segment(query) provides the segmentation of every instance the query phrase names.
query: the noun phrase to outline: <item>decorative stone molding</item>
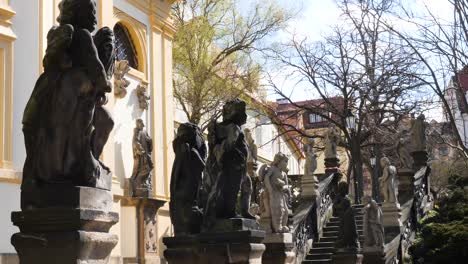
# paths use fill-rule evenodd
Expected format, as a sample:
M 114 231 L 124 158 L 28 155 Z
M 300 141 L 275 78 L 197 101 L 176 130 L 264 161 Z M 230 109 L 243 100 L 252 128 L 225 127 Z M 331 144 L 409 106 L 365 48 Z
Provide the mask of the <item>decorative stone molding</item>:
M 147 110 L 149 105 L 148 100 L 149 102 L 150 98 L 146 93 L 147 87 L 148 89 L 148 84 L 144 82 L 143 82 L 139 84 L 136 89 L 136 93 L 138 98 L 139 105 L 141 110 Z
M 130 81 L 127 80 L 124 76 L 129 72 L 130 68 L 128 64 L 128 61 L 124 60 L 120 61 L 116 61 L 115 63 L 114 78 L 114 95 L 118 98 L 124 98 L 127 93 L 127 92 L 126 88 L 130 85 Z

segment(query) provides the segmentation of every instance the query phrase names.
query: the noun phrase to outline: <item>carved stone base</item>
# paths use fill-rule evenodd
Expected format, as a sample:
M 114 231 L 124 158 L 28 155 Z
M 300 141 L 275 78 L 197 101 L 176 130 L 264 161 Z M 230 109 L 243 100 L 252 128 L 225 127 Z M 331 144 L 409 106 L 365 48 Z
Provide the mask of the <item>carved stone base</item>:
M 397 173 L 398 177 L 398 199 L 399 203 L 403 204 L 413 197 L 414 193 L 414 171 L 411 169 L 398 169 Z
M 325 174 L 328 176 L 334 173 L 339 172 L 340 160 L 337 158 L 325 158 Z
M 363 259 L 363 256 L 359 250 L 353 251 L 342 250 L 338 250 L 333 254 L 332 259 L 332 263 L 335 264 L 361 264 Z
M 393 240 L 396 235 L 399 235 L 402 227 L 402 224 L 400 219 L 401 215 L 401 211 L 400 206 L 398 203 L 382 203 L 381 210 L 382 208 L 383 217 L 383 221 L 385 236 L 385 243 L 387 243 L 392 240 Z
M 86 264 L 90 263 L 103 264 L 108 263 L 108 259 L 112 250 L 118 242 L 118 235 L 99 232 L 73 231 L 71 232 L 26 233 L 17 233 L 12 236 L 11 241 L 17 251 L 22 264 Z
M 17 252 L 22 264 L 36 264 L 41 263 L 59 264 L 94 263 L 98 264 L 107 263 L 111 251 L 118 242 L 118 236 L 108 233 L 110 228 L 118 222 L 118 213 L 111 211 L 113 201 L 111 192 L 95 188 L 66 185 L 46 185 L 40 189 L 22 192 L 22 204 L 27 206 L 21 212 L 12 212 L 11 218 L 14 225 L 19 226 L 20 232 L 12 236 L 11 241 Z
M 267 235 L 271 233 L 272 233 L 271 221 L 271 217 L 261 217 L 259 221 L 259 224 L 262 230 L 266 232 Z
M 385 256 L 384 249 L 382 248 L 368 247 L 364 247 L 363 250 L 363 264 L 385 264 Z
M 192 236 L 168 237 L 163 238 L 163 242 L 167 248 L 164 252 L 164 255 L 169 264 L 207 264 L 230 263 L 262 263 L 262 255 L 265 250 L 265 245 L 261 243 L 265 237 L 265 232 L 258 230 L 258 224 L 253 220 L 247 219 L 236 218 L 232 219 L 220 220 L 211 231 Z M 223 231 L 214 231 L 216 230 L 225 230 Z
M 266 248 L 262 258 L 262 263 L 267 264 L 291 264 L 295 262 L 295 254 L 293 251 L 294 245 L 292 239 L 292 233 L 268 233 L 263 243 L 265 244 Z
M 411 153 L 412 156 L 414 161 L 414 167 L 417 171 L 420 167 L 428 165 L 427 164 L 428 159 L 428 155 L 427 151 L 416 151 Z
M 318 187 L 318 180 L 316 176 L 310 177 L 304 177 L 304 175 L 301 179 L 301 188 L 302 190 L 301 195 L 301 199 L 312 200 L 319 196 Z

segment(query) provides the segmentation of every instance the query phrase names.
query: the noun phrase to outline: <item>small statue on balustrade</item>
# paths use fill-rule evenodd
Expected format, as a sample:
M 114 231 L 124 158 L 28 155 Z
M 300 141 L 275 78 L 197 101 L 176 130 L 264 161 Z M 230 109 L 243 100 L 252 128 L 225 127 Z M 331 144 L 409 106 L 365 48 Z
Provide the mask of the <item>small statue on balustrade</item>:
M 342 200 L 342 213 L 340 217 L 340 221 L 339 238 L 336 244 L 336 248 L 345 248 L 355 250 L 359 248 L 360 246 L 356 223 L 355 218 L 355 213 L 354 209 L 351 205 L 351 200 L 347 197 Z
M 382 211 L 380 207 L 375 200 L 374 200 L 368 196 L 364 198 L 364 203 L 367 204 L 364 208 L 364 243 L 366 247 L 373 247 L 382 248 L 384 245 L 384 237 L 383 216 Z
M 176 137 L 173 142 L 173 149 L 175 153 L 175 158 L 172 169 L 170 187 L 171 199 L 169 203 L 171 220 L 174 227 L 175 236 L 199 233 L 202 220 L 202 213 L 199 207 L 197 194 L 201 184 L 203 171 L 205 167 L 205 162 L 207 151 L 203 136 L 199 127 L 191 123 L 184 123 L 179 126 Z
M 379 184 L 381 196 L 385 203 L 393 203 L 397 202 L 397 191 L 398 185 L 396 177 L 396 169 L 393 165 L 392 166 L 388 157 L 382 157 L 380 162 L 382 169 L 382 175 L 379 179 Z
M 330 126 L 325 136 L 325 158 L 328 159 L 336 159 L 338 158 L 337 149 L 337 145 L 339 144 L 340 140 L 340 134 L 341 134 L 338 128 L 334 124 L 330 124 Z
M 248 148 L 247 167 L 247 174 L 250 178 L 252 184 L 251 199 L 254 203 L 258 204 L 259 200 L 258 197 L 259 183 L 257 175 L 257 170 L 258 166 L 257 162 L 258 158 L 258 148 L 252 136 L 250 129 L 246 128 L 245 127 L 244 132 Z
M 425 151 L 426 149 L 426 136 L 425 132 L 426 128 L 425 121 L 425 117 L 422 113 L 421 115 L 419 115 L 417 119 L 413 119 L 411 122 L 411 139 L 413 146 L 413 151 Z
M 333 216 L 339 216 L 343 213 L 344 209 L 343 208 L 344 200 L 348 199 L 348 183 L 345 181 L 341 181 L 338 183 L 337 192 L 333 200 Z
M 24 165 L 22 190 L 35 189 L 48 183 L 68 183 L 72 185 L 95 187 L 110 190 L 111 180 L 110 170 L 98 160 L 114 124 L 110 114 L 103 107 L 107 102 L 106 96 L 112 89 L 111 77 L 113 73 L 115 59 L 113 31 L 106 27 L 101 28 L 94 34 L 97 22 L 95 0 L 64 0 L 59 3 L 60 14 L 57 19 L 58 25 L 51 28 L 47 35 L 47 49 L 43 61 L 44 71 L 36 82 L 34 89 L 24 111 L 22 123 L 27 157 Z
M 289 232 L 289 229 L 287 225 L 288 217 L 288 201 L 290 193 L 289 187 L 287 184 L 288 158 L 284 153 L 277 153 L 274 158 L 273 162 L 268 166 L 265 165 L 260 168 L 259 175 L 260 180 L 264 183 L 264 188 L 261 194 L 261 218 L 271 218 L 271 227 L 274 233 L 282 233 Z
M 402 168 L 410 169 L 412 166 L 412 160 L 409 149 L 411 144 L 409 134 L 408 136 L 408 131 L 405 129 L 399 133 L 399 136 L 397 146 L 397 153 L 399 161 L 399 167 Z
M 133 171 L 132 175 L 130 179 L 132 194 L 133 197 L 149 197 L 151 194 L 153 189 L 152 184 L 152 172 L 154 167 L 152 159 L 152 149 L 153 151 L 152 141 L 151 137 L 147 133 L 147 132 L 144 128 L 145 126 L 142 119 L 136 119 L 136 126 L 134 130 L 133 141 L 132 143 L 133 147 L 133 152 L 134 162 Z
M 222 110 L 223 121 L 219 123 L 215 121 L 211 122 L 208 129 L 209 133 L 208 137 L 209 151 L 206 167 L 203 186 L 208 195 L 204 215 L 204 226 L 209 229 L 215 223 L 216 219 L 227 219 L 237 217 L 242 217 L 252 219 L 256 218 L 249 213 L 249 208 L 245 208 L 246 204 L 242 201 L 239 206 L 242 215 L 236 214 L 236 207 L 237 199 L 240 189 L 242 180 L 247 173 L 247 163 L 248 149 L 244 134 L 240 127 L 246 123 L 247 116 L 246 113 L 246 105 L 244 101 L 237 99 L 226 102 Z
M 317 168 L 317 154 L 315 154 L 314 148 L 315 142 L 314 138 L 305 138 L 304 146 L 305 158 L 304 173 L 304 177 L 308 178 L 312 178 L 317 179 L 315 178 L 314 173 Z

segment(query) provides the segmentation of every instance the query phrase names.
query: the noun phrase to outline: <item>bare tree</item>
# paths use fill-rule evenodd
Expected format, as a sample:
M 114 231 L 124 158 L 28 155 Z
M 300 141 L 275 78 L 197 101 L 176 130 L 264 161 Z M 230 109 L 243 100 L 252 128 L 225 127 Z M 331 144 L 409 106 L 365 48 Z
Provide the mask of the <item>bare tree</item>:
M 292 71 L 292 76 L 298 77 L 299 81 L 295 91 L 308 89 L 312 89 L 315 95 L 323 101 L 322 105 L 298 105 L 272 81 L 270 83 L 276 92 L 300 110 L 316 114 L 334 124 L 342 130 L 345 138 L 344 145 L 350 152 L 354 168 L 353 173 L 358 180 L 358 190 L 362 193 L 363 188 L 362 175 L 362 150 L 372 144 L 379 144 L 382 138 L 374 137 L 371 143 L 371 136 L 390 127 L 393 132 L 401 119 L 419 107 L 421 102 L 414 99 L 417 91 L 423 83 L 418 77 L 420 67 L 414 51 L 401 45 L 397 36 L 384 25 L 384 17 L 392 7 L 393 1 L 385 0 L 377 1 L 359 1 L 343 0 L 339 2 L 343 23 L 334 27 L 332 32 L 322 41 L 311 43 L 306 38 L 300 39 L 294 36 L 291 41 L 280 46 L 269 55 Z M 350 110 L 357 118 L 355 130 L 346 129 L 346 118 Z M 333 98 L 341 98 L 341 104 L 337 104 Z
M 173 10 L 175 21 L 178 31 L 175 37 L 173 53 L 174 59 L 174 96 L 189 121 L 199 125 L 203 128 L 209 123 L 208 115 L 215 116 L 224 102 L 245 92 L 253 92 L 258 86 L 260 67 L 251 59 L 251 55 L 254 50 L 261 48 L 260 40 L 283 27 L 288 19 L 288 15 L 273 2 L 267 4 L 258 2 L 253 5 L 248 14 L 242 15 L 236 11 L 236 0 L 185 0 L 175 4 Z
M 450 20 L 445 20 L 435 15 L 427 5 L 423 10 L 423 13 L 419 12 L 415 15 L 410 9 L 402 7 L 393 14 L 399 17 L 404 22 L 403 25 L 410 30 L 406 30 L 402 27 L 396 27 L 387 22 L 385 23 L 388 29 L 400 37 L 403 41 L 402 45 L 411 49 L 423 66 L 423 70 L 419 73 L 419 78 L 436 95 L 438 100 L 444 108 L 447 120 L 450 123 L 455 134 L 456 143 L 450 145 L 459 151 L 465 159 L 468 159 L 468 143 L 460 132 L 462 126 L 466 126 L 465 121 L 461 115 L 464 111 L 468 115 L 468 106 L 465 88 L 461 82 L 462 78 L 468 78 L 468 64 L 468 2 L 465 0 L 447 0 L 453 11 L 453 16 Z M 454 94 L 455 98 L 449 98 L 451 93 Z

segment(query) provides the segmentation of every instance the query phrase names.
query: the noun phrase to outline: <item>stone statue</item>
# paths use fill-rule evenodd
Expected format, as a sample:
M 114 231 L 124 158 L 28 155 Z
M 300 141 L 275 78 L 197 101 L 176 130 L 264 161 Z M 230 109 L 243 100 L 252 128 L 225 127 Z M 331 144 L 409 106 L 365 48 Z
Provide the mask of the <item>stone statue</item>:
M 251 198 L 255 204 L 258 202 L 257 195 L 258 197 L 258 189 L 257 166 L 257 158 L 258 160 L 257 149 L 258 149 L 252 136 L 250 129 L 246 128 L 245 127 L 244 132 L 248 148 L 247 165 L 247 177 L 250 178 L 243 181 L 241 189 L 245 190 L 245 194 L 251 192 Z M 251 188 L 249 185 L 249 180 L 251 183 Z M 245 199 L 247 203 L 251 203 Z
M 357 228 L 355 218 L 355 214 L 354 209 L 351 205 L 351 200 L 347 197 L 342 200 L 343 209 L 342 213 L 340 217 L 340 221 L 339 238 L 337 242 L 337 248 L 345 248 L 358 249 L 360 246 L 358 238 Z
M 149 106 L 149 103 L 150 97 L 146 95 L 147 85 L 146 83 L 142 83 L 138 85 L 136 89 L 136 93 L 138 100 L 140 109 L 143 110 L 147 110 Z
M 384 238 L 383 217 L 382 210 L 376 201 L 367 196 L 365 199 L 365 204 L 368 204 L 364 208 L 364 242 L 365 246 L 370 247 L 378 247 L 380 248 L 384 246 Z
M 328 159 L 336 159 L 338 158 L 337 151 L 337 146 L 340 140 L 340 132 L 338 128 L 334 124 L 330 124 L 330 126 L 325 137 L 325 158 Z
M 24 111 L 22 123 L 27 155 L 23 172 L 22 191 L 32 189 L 50 183 L 68 183 L 72 185 L 94 187 L 111 190 L 111 177 L 109 169 L 98 160 L 114 124 L 110 114 L 102 107 L 107 103 L 106 94 L 112 91 L 110 79 L 113 73 L 115 57 L 113 32 L 107 27 L 100 29 L 93 35 L 97 21 L 95 0 L 62 0 L 59 5 L 60 13 L 57 19 L 59 25 L 52 27 L 47 36 L 47 50 L 43 61 L 44 71 L 39 78 Z
M 411 144 L 407 130 L 403 130 L 400 134 L 399 136 L 399 140 L 397 144 L 397 153 L 399 161 L 400 165 L 399 163 L 400 168 L 404 168 L 408 169 L 412 168 L 412 159 L 410 153 L 409 148 Z
M 314 148 L 315 142 L 313 138 L 307 138 L 306 137 L 304 146 L 305 158 L 304 173 L 304 177 L 314 177 L 314 173 L 317 168 L 317 156 L 314 151 Z
M 125 78 L 125 75 L 129 72 L 130 68 L 129 63 L 127 60 L 120 60 L 122 61 L 117 61 L 115 62 L 114 83 L 114 93 L 115 97 L 120 98 L 122 98 L 126 96 L 127 92 L 126 88 L 130 85 L 130 81 Z
M 202 213 L 198 206 L 197 195 L 201 184 L 203 171 L 205 167 L 205 162 L 207 151 L 203 136 L 199 127 L 191 123 L 184 123 L 178 128 L 176 137 L 173 142 L 173 149 L 175 153 L 175 159 L 173 165 L 170 187 L 171 199 L 169 204 L 171 220 L 174 227 L 175 236 L 199 233 L 202 219 Z
M 142 119 L 136 119 L 136 128 L 134 129 L 133 144 L 133 153 L 134 161 L 133 172 L 130 180 L 132 188 L 132 197 L 149 197 L 153 189 L 152 184 L 152 172 L 154 167 L 152 159 L 152 149 L 153 151 L 152 140 L 150 136 L 149 136 L 144 128 L 145 127 Z
M 333 216 L 341 216 L 344 211 L 344 200 L 348 199 L 348 183 L 344 181 L 340 181 L 338 184 L 337 193 L 335 197 L 333 199 Z
M 425 117 L 422 113 L 421 115 L 419 115 L 417 119 L 413 119 L 411 122 L 411 140 L 413 144 L 413 151 L 425 151 L 426 149 L 426 137 L 425 132 L 426 128 L 425 121 Z
M 380 162 L 382 169 L 382 175 L 379 179 L 379 183 L 382 200 L 387 203 L 393 203 L 397 202 L 397 191 L 396 172 L 396 168 L 390 164 L 390 161 L 388 157 L 382 157 Z
M 224 106 L 222 111 L 223 119 L 221 123 L 214 121 L 210 122 L 208 139 L 209 147 L 209 153 L 206 166 L 204 181 L 204 188 L 208 195 L 204 215 L 204 226 L 209 229 L 215 223 L 216 219 L 227 219 L 237 217 L 243 217 L 251 219 L 256 219 L 248 212 L 249 208 L 242 208 L 246 205 L 241 201 L 240 206 L 241 215 L 236 214 L 236 207 L 237 197 L 240 190 L 242 180 L 245 176 L 247 172 L 247 161 L 248 149 L 244 134 L 240 127 L 245 124 L 247 119 L 245 102 L 236 99 L 227 102 Z
M 264 189 L 261 196 L 262 202 L 261 218 L 271 217 L 271 227 L 274 233 L 282 233 L 289 232 L 289 228 L 287 227 L 288 215 L 289 186 L 287 184 L 287 177 L 285 174 L 288 170 L 288 157 L 282 153 L 277 153 L 274 158 L 273 162 L 269 166 L 263 165 L 259 172 L 259 176 L 264 184 Z

